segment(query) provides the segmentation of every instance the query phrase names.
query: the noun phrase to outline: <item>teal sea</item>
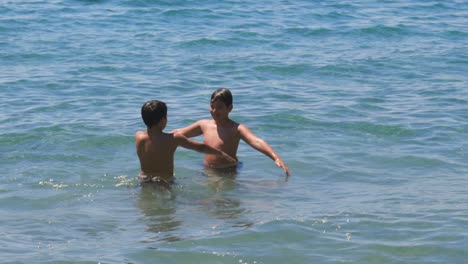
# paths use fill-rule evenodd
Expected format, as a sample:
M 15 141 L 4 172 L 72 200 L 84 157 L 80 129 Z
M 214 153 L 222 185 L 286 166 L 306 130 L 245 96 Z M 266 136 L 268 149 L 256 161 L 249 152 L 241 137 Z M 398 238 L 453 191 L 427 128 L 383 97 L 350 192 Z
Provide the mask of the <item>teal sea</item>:
M 468 263 L 468 2 L 460 0 L 435 1 L 371 0 L 341 1 L 279 0 L 275 1 L 231 0 L 226 1 L 160 0 L 26 0 L 0 2 L 0 263 L 243 263 Z M 234 108 L 230 118 L 246 125 L 275 149 L 289 166 L 292 176 L 288 179 L 270 159 L 242 142 L 237 153 L 243 164 L 235 177 L 206 174 L 202 164 L 203 154 L 180 148 L 175 152 L 175 185 L 171 192 L 140 187 L 137 178 L 139 167 L 133 140 L 134 132 L 145 128 L 140 116 L 141 104 L 150 99 L 164 100 L 168 106 L 168 131 L 188 125 L 197 120 L 209 118 L 209 96 L 218 87 L 228 87 L 234 93 Z

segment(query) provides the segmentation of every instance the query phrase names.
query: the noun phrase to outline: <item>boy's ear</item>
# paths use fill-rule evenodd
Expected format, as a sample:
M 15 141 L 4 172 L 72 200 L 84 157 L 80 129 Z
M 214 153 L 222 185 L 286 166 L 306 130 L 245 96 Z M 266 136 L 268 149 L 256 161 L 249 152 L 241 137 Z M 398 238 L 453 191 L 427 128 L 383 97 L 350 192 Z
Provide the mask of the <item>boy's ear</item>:
M 233 104 L 231 104 L 228 108 L 228 112 L 231 112 L 233 108 Z
M 160 120 L 164 122 L 163 123 L 164 129 L 167 125 L 167 117 L 168 116 L 164 117 Z
M 162 117 L 159 122 L 158 124 L 164 124 L 164 126 L 167 122 L 167 116 L 163 117 Z

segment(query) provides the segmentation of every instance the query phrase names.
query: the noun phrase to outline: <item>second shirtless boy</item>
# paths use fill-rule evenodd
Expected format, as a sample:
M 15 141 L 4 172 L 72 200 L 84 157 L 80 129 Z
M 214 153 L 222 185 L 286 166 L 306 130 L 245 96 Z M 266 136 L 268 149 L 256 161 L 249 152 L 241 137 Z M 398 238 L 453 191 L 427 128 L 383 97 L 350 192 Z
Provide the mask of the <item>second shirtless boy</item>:
M 274 161 L 276 165 L 282 168 L 288 177 L 290 174 L 289 169 L 280 157 L 266 141 L 258 137 L 245 125 L 235 122 L 228 117 L 233 108 L 233 98 L 231 92 L 225 88 L 221 88 L 212 93 L 210 104 L 210 112 L 213 119 L 209 120 L 200 120 L 186 127 L 175 131 L 187 137 L 195 137 L 203 134 L 205 144 L 223 151 L 230 156 L 236 158 L 237 150 L 241 139 L 258 151 L 263 153 Z M 228 160 L 218 155 L 207 153 L 204 159 L 205 166 L 212 168 L 226 168 L 235 166 L 237 162 Z

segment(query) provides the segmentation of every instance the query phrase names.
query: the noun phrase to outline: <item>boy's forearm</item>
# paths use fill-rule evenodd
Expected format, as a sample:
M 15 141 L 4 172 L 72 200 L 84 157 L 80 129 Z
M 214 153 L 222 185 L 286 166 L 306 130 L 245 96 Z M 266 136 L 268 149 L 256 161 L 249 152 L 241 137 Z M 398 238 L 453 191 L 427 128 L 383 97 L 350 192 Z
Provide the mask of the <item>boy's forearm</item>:
M 206 145 L 205 144 L 202 150 L 203 153 L 207 154 L 220 155 L 221 151 L 218 150 L 210 146 Z
M 221 155 L 222 152 L 219 150 L 203 143 L 199 143 L 198 147 L 195 150 L 202 153 L 216 155 Z
M 288 177 L 290 175 L 288 167 L 286 165 L 279 156 L 267 142 L 260 138 L 256 136 L 245 126 L 240 125 L 242 126 L 239 126 L 239 130 L 242 141 L 243 140 L 252 147 L 270 158 L 274 161 L 276 165 L 282 168 L 285 172 Z
M 202 134 L 202 132 L 199 125 L 198 126 L 198 122 L 195 123 L 189 126 L 173 130 L 173 133 L 178 133 L 188 138 L 190 138 L 198 136 Z
M 276 161 L 277 158 L 279 158 L 279 156 L 267 142 L 259 138 L 257 138 L 255 142 L 254 148 L 261 152 L 270 158 L 274 161 Z
M 184 128 L 177 128 L 179 129 L 175 129 L 170 132 L 170 133 L 179 134 L 184 136 L 188 138 L 191 138 L 189 137 L 188 137 L 186 131 L 185 132 Z
M 289 169 L 281 158 L 273 149 L 268 143 L 263 140 L 261 140 L 262 144 L 259 144 L 257 150 L 258 150 L 263 153 L 274 161 L 276 165 L 282 168 L 285 172 L 287 176 L 291 176 L 290 175 Z
M 212 154 L 221 157 L 230 162 L 234 162 L 233 163 L 237 162 L 237 160 L 226 153 L 220 150 L 207 145 L 206 144 L 203 152 L 207 154 Z
M 224 152 L 220 150 L 207 145 L 206 146 L 206 150 L 207 150 L 209 151 L 204 153 L 211 154 L 218 156 L 224 156 L 225 154 Z

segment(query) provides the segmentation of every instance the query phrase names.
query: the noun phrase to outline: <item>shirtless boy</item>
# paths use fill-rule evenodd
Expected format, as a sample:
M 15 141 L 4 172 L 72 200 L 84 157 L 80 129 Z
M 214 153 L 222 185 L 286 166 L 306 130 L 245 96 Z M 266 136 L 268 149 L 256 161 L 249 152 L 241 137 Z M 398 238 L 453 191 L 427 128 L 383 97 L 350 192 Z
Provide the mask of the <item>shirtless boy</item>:
M 235 122 L 228 117 L 233 108 L 233 101 L 231 92 L 227 88 L 222 88 L 217 90 L 212 94 L 210 104 L 210 112 L 213 119 L 209 120 L 201 120 L 196 122 L 191 125 L 176 131 L 187 137 L 195 137 L 203 134 L 205 144 L 219 149 L 231 156 L 237 158 L 236 153 L 241 139 L 259 152 L 261 152 L 273 160 L 277 166 L 281 167 L 289 177 L 290 173 L 288 168 L 280 157 L 266 141 L 258 137 L 246 126 Z M 233 162 L 215 155 L 209 153 L 205 155 L 204 164 L 208 167 L 218 169 L 231 167 L 235 166 L 237 162 Z
M 140 179 L 143 182 L 157 182 L 168 183 L 173 181 L 174 169 L 174 155 L 175 151 L 178 146 L 212 155 L 225 163 L 234 163 L 237 161 L 225 153 L 206 144 L 193 141 L 178 133 L 165 133 L 163 131 L 167 123 L 167 108 L 165 103 L 157 100 L 153 100 L 145 103 L 142 107 L 141 112 L 142 118 L 147 127 L 147 131 L 136 131 L 135 138 L 136 150 L 139 158 L 141 170 Z

